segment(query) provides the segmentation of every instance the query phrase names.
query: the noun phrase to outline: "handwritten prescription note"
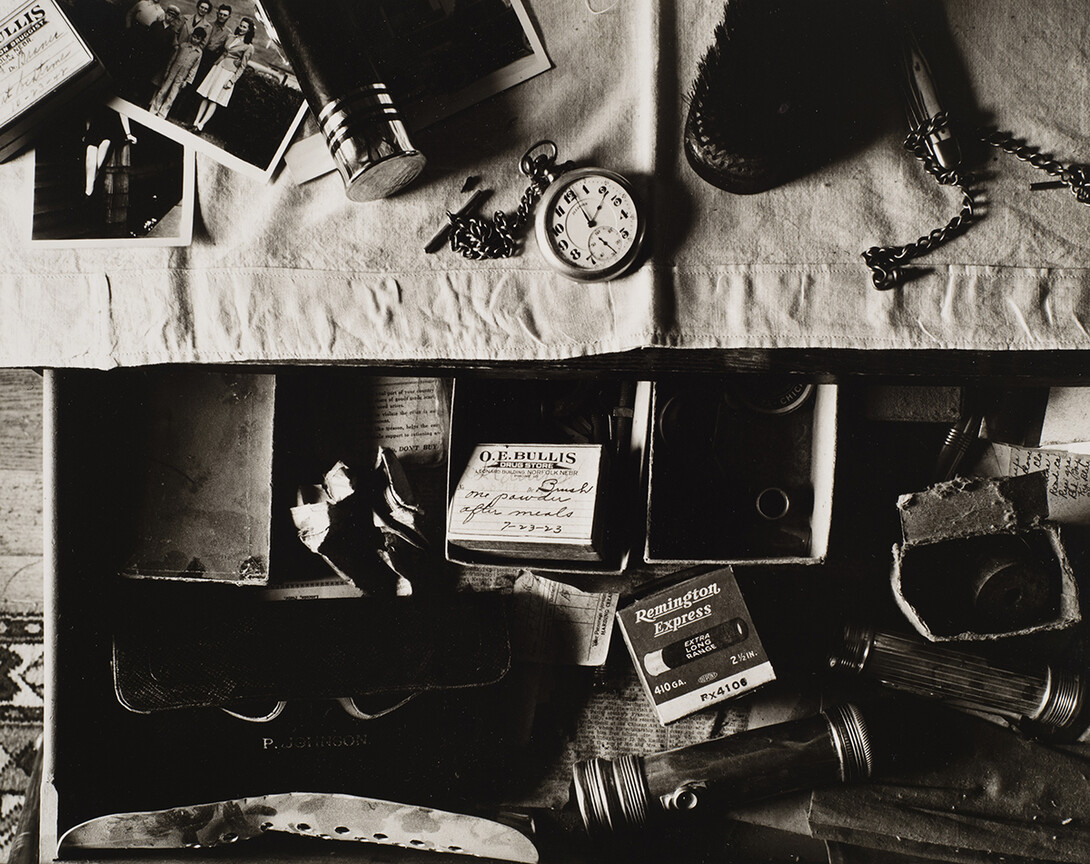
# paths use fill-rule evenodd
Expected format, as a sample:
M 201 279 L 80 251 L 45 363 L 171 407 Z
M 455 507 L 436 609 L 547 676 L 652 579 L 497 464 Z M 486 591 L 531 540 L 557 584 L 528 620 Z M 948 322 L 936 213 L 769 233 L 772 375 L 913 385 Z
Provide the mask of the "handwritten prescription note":
M 485 549 L 521 545 L 567 547 L 571 550 L 592 547 L 595 533 L 595 510 L 598 497 L 602 454 L 601 445 L 486 444 L 475 447 L 452 497 L 449 511 L 448 538 L 451 542 L 471 548 Z
M 1004 476 L 1015 476 L 1040 471 L 1048 472 L 1047 489 L 1049 516 L 1052 521 L 1083 524 L 1090 524 L 1090 456 L 1061 450 L 1029 448 L 993 443 L 992 447 L 998 473 Z
M 8 4 L 0 2 L 0 110 L 0 125 L 6 124 L 47 95 L 57 86 L 92 62 L 93 57 L 86 46 L 58 10 L 53 0 L 33 0 L 22 4 Z

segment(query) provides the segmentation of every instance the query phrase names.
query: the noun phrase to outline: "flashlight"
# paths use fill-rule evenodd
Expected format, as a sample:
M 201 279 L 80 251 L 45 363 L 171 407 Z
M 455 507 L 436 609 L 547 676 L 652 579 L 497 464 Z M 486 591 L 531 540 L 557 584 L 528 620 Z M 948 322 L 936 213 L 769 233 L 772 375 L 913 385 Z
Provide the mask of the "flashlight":
M 360 203 L 390 196 L 414 180 L 425 165 L 425 156 L 411 143 L 398 106 L 364 49 L 356 19 L 356 5 L 348 0 L 310 0 L 307 4 L 293 0 L 263 0 L 264 7 L 324 136 L 349 198 Z
M 626 755 L 611 759 L 596 757 L 579 761 L 573 767 L 575 799 L 587 832 L 592 836 L 642 826 L 655 816 L 674 811 L 690 811 L 698 807 L 706 790 L 719 806 L 736 806 L 836 782 L 849 782 L 870 777 L 873 759 L 870 738 L 864 718 L 855 705 L 843 704 L 803 719 L 763 727 L 651 755 Z
M 1029 720 L 1046 730 L 1059 731 L 1071 727 L 1080 713 L 1085 687 L 1081 676 L 1042 663 L 1035 671 L 1019 672 L 996 665 L 973 653 L 895 634 L 864 628 L 848 627 L 839 646 L 828 657 L 830 668 L 855 672 L 891 688 L 919 696 L 941 700 L 955 707 L 1003 717 L 1016 721 Z

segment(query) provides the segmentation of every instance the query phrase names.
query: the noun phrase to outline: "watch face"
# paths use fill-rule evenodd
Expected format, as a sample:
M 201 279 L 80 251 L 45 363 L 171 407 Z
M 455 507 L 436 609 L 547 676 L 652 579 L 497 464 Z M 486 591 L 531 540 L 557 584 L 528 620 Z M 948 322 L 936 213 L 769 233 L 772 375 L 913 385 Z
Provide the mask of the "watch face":
M 618 275 L 634 262 L 643 234 L 643 220 L 627 181 L 621 176 L 602 169 L 582 169 L 561 175 L 548 190 L 539 207 L 538 238 L 543 254 L 559 269 L 571 278 L 585 280 L 606 279 Z

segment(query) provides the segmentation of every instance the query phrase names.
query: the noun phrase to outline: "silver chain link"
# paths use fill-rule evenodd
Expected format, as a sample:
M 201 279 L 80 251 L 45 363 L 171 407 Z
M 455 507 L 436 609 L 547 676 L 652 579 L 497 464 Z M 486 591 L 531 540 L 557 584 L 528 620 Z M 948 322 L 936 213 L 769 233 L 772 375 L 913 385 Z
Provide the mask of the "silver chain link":
M 912 153 L 940 185 L 953 186 L 962 192 L 962 202 L 960 211 L 943 226 L 935 229 L 911 243 L 900 246 L 872 247 L 861 253 L 871 272 L 873 286 L 879 290 L 888 290 L 900 284 L 904 279 L 903 264 L 924 254 L 964 231 L 973 220 L 975 204 L 970 190 L 973 176 L 940 166 L 933 156 L 927 142 L 930 136 L 947 127 L 950 121 L 945 111 L 910 131 L 903 146 Z M 1061 184 L 1067 186 L 1080 203 L 1090 204 L 1090 173 L 1084 165 L 1066 165 L 1048 157 L 1009 134 L 992 128 L 977 131 L 978 140 L 1002 150 L 1058 179 Z
M 943 112 L 911 131 L 904 141 L 904 145 L 923 165 L 926 171 L 934 177 L 939 184 L 958 188 L 962 194 L 962 205 L 960 211 L 943 226 L 935 229 L 911 243 L 900 246 L 872 247 L 863 253 L 864 261 L 871 270 L 873 286 L 879 290 L 887 290 L 901 283 L 904 277 L 902 266 L 905 262 L 922 255 L 965 230 L 974 216 L 974 202 L 969 185 L 972 178 L 953 169 L 945 169 L 935 160 L 927 143 L 929 137 L 949 124 L 947 114 Z
M 541 141 L 529 149 L 520 162 L 520 170 L 530 178 L 530 183 L 522 197 L 515 213 L 511 215 L 496 210 L 491 220 L 479 217 L 447 213 L 451 225 L 450 238 L 450 249 L 472 260 L 505 258 L 513 256 L 519 247 L 515 236 L 528 220 L 533 206 L 550 183 L 550 171 L 556 164 L 556 145 L 550 141 Z M 534 155 L 539 148 L 545 151 Z
M 980 137 L 984 143 L 999 148 L 1049 175 L 1057 178 L 1062 185 L 1066 186 L 1079 203 L 1090 204 L 1090 166 L 1076 164 L 1066 165 L 1041 153 L 1038 148 L 1032 147 L 1017 139 L 1011 134 L 993 129 L 981 130 Z

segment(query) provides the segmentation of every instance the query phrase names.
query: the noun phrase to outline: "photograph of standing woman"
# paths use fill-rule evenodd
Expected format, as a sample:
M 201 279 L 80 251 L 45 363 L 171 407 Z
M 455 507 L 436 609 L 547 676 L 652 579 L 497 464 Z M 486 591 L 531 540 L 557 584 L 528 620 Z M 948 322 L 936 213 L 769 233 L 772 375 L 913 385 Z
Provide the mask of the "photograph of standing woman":
M 254 23 L 249 17 L 242 17 L 234 32 L 234 36 L 226 41 L 223 52 L 207 75 L 197 88 L 197 92 L 202 98 L 192 129 L 196 134 L 203 134 L 206 125 L 220 107 L 228 107 L 237 81 L 249 64 L 254 52 L 253 42 L 255 31 Z
M 271 176 L 307 108 L 297 78 L 269 30 L 257 0 L 68 0 L 75 22 L 108 71 L 120 110 L 143 124 L 230 167 L 264 179 Z

